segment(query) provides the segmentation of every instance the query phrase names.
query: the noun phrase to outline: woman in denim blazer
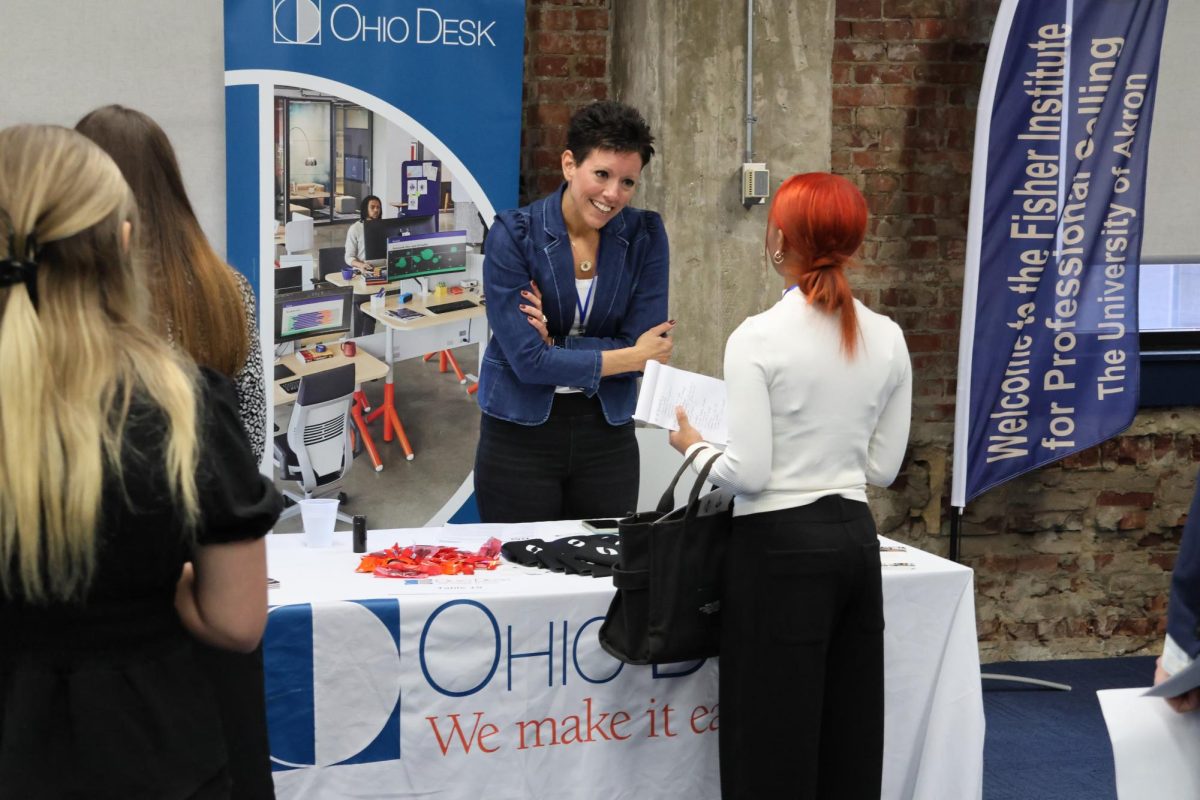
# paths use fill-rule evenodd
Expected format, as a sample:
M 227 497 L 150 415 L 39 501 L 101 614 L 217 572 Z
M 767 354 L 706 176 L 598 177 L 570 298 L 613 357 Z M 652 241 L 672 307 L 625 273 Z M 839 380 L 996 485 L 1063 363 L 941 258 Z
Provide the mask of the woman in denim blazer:
M 562 160 L 565 183 L 558 191 L 525 207 L 498 215 L 486 242 L 484 285 L 492 337 L 485 351 L 477 395 L 483 412 L 475 466 L 475 491 L 482 521 L 510 522 L 620 516 L 636 508 L 639 461 L 632 420 L 639 375 L 648 360 L 668 361 L 672 345 L 667 334 L 668 242 L 659 214 L 628 207 L 642 170 L 653 153 L 651 131 L 637 111 L 617 102 L 599 102 L 580 110 L 572 119 Z

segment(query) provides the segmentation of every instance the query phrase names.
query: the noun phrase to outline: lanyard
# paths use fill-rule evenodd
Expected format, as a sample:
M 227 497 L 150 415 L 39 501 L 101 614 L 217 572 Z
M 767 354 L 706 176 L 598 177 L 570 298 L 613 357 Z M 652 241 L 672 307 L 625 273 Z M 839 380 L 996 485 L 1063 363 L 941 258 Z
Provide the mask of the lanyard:
M 781 298 L 787 295 L 789 292 L 798 287 L 798 284 L 794 284 L 790 286 L 783 290 Z
M 577 293 L 577 306 L 579 313 L 579 325 L 582 329 L 586 323 L 588 313 L 591 305 L 593 292 L 597 278 L 590 279 L 586 300 L 582 302 L 580 301 Z

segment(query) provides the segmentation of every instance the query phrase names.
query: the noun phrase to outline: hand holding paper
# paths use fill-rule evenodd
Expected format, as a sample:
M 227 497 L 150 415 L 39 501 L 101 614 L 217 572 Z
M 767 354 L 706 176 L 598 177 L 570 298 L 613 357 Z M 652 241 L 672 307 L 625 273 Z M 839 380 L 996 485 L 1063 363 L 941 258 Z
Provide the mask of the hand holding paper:
M 685 410 L 682 406 L 676 406 L 676 415 L 678 426 L 677 430 L 669 433 L 669 444 L 682 455 L 693 445 L 703 441 L 703 438 L 697 429 L 690 423 Z
M 1200 707 L 1200 694 L 1197 689 L 1200 685 L 1200 659 L 1195 660 L 1172 676 L 1164 671 L 1161 664 L 1162 660 L 1160 657 L 1156 663 L 1155 685 L 1144 693 L 1148 696 L 1166 698 L 1168 703 L 1176 712 L 1188 712 Z

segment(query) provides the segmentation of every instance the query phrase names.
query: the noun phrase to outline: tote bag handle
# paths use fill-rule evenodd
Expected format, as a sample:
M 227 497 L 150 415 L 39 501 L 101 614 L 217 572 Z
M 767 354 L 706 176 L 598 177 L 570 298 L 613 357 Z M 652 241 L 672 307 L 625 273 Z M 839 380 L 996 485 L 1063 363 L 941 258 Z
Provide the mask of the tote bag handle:
M 674 497 L 676 485 L 684 472 L 691 464 L 699 453 L 701 449 L 698 448 L 684 460 L 669 484 L 661 498 L 656 510 L 661 515 L 669 514 L 674 508 Z
M 696 517 L 699 507 L 698 500 L 700 492 L 714 463 L 723 454 L 717 451 L 701 469 L 690 491 L 685 518 L 690 521 Z M 684 471 L 688 468 L 699 454 L 701 449 L 697 449 L 685 459 L 671 481 L 659 502 L 656 512 L 665 517 L 673 511 L 675 488 Z

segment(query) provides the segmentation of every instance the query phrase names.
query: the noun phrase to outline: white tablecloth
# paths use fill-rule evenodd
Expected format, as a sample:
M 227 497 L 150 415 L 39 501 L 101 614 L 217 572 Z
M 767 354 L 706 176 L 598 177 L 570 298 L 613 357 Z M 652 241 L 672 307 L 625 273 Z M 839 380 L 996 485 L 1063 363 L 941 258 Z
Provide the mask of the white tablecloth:
M 349 533 L 336 533 L 334 548 L 310 551 L 299 534 L 269 536 L 270 575 L 281 582 L 270 594 L 272 608 L 265 644 L 269 717 L 277 794 L 286 798 L 386 797 L 599 800 L 719 797 L 716 734 L 719 716 L 715 661 L 655 668 L 622 665 L 602 651 L 595 637 L 613 591 L 610 580 L 554 574 L 506 564 L 494 572 L 410 582 L 353 573 L 359 557 L 349 551 Z M 886 552 L 884 569 L 886 704 L 884 798 L 980 798 L 982 791 L 983 716 L 970 569 L 908 547 L 905 552 Z M 371 550 L 396 543 L 441 543 L 473 549 L 486 538 L 552 538 L 580 531 L 574 522 L 516 526 L 464 526 L 371 532 Z

